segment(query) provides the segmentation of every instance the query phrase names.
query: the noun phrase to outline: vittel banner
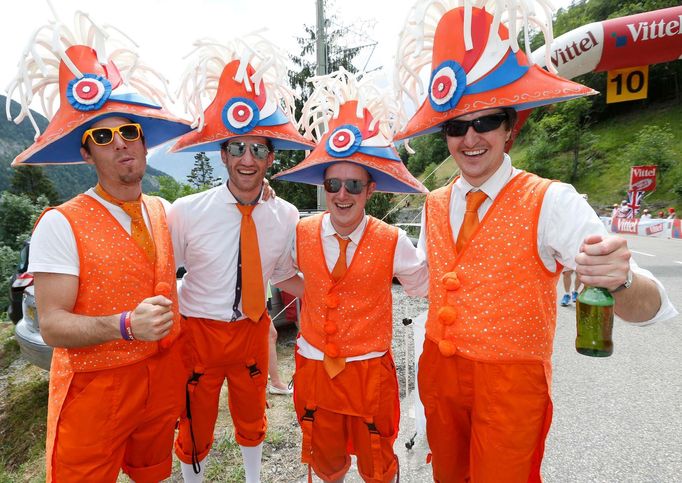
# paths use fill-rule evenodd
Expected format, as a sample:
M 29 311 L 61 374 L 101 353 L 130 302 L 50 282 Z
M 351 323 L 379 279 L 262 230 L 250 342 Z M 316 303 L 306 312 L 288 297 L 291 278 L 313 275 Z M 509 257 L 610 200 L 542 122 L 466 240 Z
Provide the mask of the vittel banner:
M 584 25 L 555 39 L 550 47 L 549 60 L 561 76 L 569 79 L 593 71 L 599 72 L 638 66 L 642 66 L 677 60 L 682 57 L 682 5 Z M 546 68 L 545 55 L 546 46 L 542 46 L 531 54 L 532 61 Z
M 638 234 L 638 229 L 639 219 L 635 218 L 613 218 L 612 222 L 611 231 L 615 233 L 623 233 Z
M 630 190 L 639 191 L 655 191 L 656 187 L 656 183 L 657 165 L 648 165 L 646 166 L 631 166 L 630 186 Z
M 679 58 L 682 54 L 682 7 L 673 7 L 604 21 L 603 26 L 604 45 L 602 59 L 595 71 L 606 71 L 630 66 L 655 64 Z

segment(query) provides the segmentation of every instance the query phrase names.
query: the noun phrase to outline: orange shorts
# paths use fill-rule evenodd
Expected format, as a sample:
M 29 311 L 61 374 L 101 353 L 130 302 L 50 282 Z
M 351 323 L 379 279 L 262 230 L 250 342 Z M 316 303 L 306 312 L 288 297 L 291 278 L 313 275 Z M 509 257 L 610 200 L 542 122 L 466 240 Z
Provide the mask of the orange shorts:
M 185 370 L 182 358 L 182 344 L 178 341 L 168 350 L 132 365 L 112 369 L 74 374 L 58 422 L 53 460 L 53 482 L 83 481 L 116 482 L 121 467 L 136 483 L 157 482 L 171 476 L 172 450 L 176 423 L 184 407 Z
M 388 352 L 383 357 L 347 363 L 343 371 L 333 379 L 329 378 L 321 361 L 307 359 L 297 354 L 294 390 L 294 401 L 298 419 L 303 430 L 303 462 L 310 464 L 317 475 L 324 480 L 334 480 L 344 476 L 350 465 L 350 454 L 357 455 L 359 472 L 366 482 L 387 482 L 392 480 L 398 469 L 397 458 L 393 451 L 393 444 L 397 436 L 399 419 L 399 398 L 395 367 L 391 356 Z
M 194 447 L 198 461 L 203 460 L 212 447 L 215 423 L 217 418 L 221 388 L 226 379 L 228 384 L 228 404 L 235 430 L 235 438 L 238 444 L 247 447 L 256 446 L 264 440 L 268 422 L 265 414 L 268 361 L 268 337 L 270 321 L 267 311 L 257 324 L 247 319 L 235 322 L 225 322 L 199 318 L 188 317 L 186 325 L 190 334 L 195 372 L 201 373 L 196 384 L 189 384 L 191 422 L 184 414 L 180 421 L 179 432 L 175 445 L 176 454 L 181 461 L 191 464 Z
M 432 454 L 433 475 L 436 482 L 540 482 L 540 467 L 544 450 L 544 442 L 551 422 L 552 406 L 542 362 L 496 363 L 474 361 L 460 356 L 443 357 L 435 343 L 427 338 L 419 364 L 418 382 L 420 397 L 425 409 L 427 436 Z

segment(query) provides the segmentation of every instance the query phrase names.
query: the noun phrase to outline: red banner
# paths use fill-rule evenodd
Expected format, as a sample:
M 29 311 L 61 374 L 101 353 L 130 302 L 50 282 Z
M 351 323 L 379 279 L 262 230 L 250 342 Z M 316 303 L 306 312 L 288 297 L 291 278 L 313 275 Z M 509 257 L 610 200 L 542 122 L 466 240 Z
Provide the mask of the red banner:
M 682 53 L 682 6 L 679 6 L 603 21 L 603 30 L 604 48 L 600 63 L 594 71 L 605 71 L 640 65 L 649 65 L 678 59 Z
M 646 166 L 631 166 L 630 190 L 635 191 L 655 191 L 656 187 L 656 181 L 657 165 L 650 165 Z

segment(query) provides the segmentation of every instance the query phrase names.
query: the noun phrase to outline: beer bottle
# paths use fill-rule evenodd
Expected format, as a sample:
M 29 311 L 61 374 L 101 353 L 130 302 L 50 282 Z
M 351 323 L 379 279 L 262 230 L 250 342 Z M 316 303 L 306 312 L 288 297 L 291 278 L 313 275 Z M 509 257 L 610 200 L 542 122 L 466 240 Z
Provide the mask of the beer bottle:
M 577 298 L 576 307 L 577 335 L 575 345 L 578 353 L 594 357 L 609 357 L 613 351 L 612 332 L 614 316 L 614 298 L 606 288 L 587 286 Z

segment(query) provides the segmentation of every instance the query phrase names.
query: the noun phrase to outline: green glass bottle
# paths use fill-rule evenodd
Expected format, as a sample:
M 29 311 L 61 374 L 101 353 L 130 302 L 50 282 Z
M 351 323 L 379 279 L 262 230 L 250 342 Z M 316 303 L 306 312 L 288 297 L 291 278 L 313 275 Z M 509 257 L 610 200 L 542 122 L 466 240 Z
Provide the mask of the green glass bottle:
M 577 335 L 575 345 L 578 353 L 594 357 L 609 357 L 613 351 L 612 332 L 614 316 L 614 299 L 610 292 L 604 288 L 587 286 L 577 298 L 576 311 Z

